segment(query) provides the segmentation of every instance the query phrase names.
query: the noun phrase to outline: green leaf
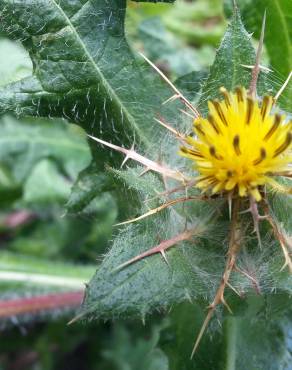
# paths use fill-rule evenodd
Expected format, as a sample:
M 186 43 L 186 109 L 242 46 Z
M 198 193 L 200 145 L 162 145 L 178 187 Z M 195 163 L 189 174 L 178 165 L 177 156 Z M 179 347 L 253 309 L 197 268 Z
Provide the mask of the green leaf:
M 171 324 L 162 334 L 161 341 L 161 348 L 168 355 L 172 370 L 193 370 L 197 369 L 204 370 L 214 369 L 227 370 L 243 370 L 247 369 L 258 370 L 264 369 L 269 370 L 288 369 L 292 359 L 289 350 L 291 346 L 291 322 L 289 318 L 291 307 L 283 313 L 277 313 L 272 316 L 266 314 L 264 297 L 247 297 L 248 309 L 241 314 L 227 315 L 222 322 L 222 327 L 209 327 L 209 334 L 204 337 L 193 359 L 190 361 L 190 354 L 195 337 L 201 326 L 206 314 L 205 307 L 200 305 L 182 304 L 175 308 L 170 315 Z
M 261 0 L 254 4 L 253 5 L 254 11 L 256 11 L 258 15 L 257 19 L 261 19 L 266 9 L 267 15 L 267 22 L 265 40 L 265 44 L 269 54 L 272 67 L 285 78 L 292 71 L 292 29 L 291 25 L 292 11 L 292 3 L 288 0 L 271 0 L 265 1 Z M 254 29 L 259 33 L 260 21 Z M 280 28 L 281 32 L 277 32 Z M 291 104 L 289 109 L 292 109 Z M 290 89 L 291 94 L 292 89 Z
M 173 3 L 177 0 L 134 0 L 132 1 L 139 2 L 146 2 L 159 3 L 157 2 L 166 3 Z
M 204 336 L 198 351 L 191 361 L 190 357 L 195 338 L 200 329 L 205 316 L 205 304 L 202 308 L 200 305 L 188 302 L 186 302 L 179 305 L 173 309 L 169 316 L 170 324 L 168 328 L 161 334 L 161 348 L 167 355 L 171 364 L 171 370 L 194 370 L 198 369 L 203 370 L 220 369 L 220 363 L 222 354 L 221 349 L 223 339 L 222 334 L 218 335 L 218 329 L 212 330 L 212 339 L 208 335 Z
M 209 51 L 207 47 L 203 48 L 203 51 L 198 52 L 198 51 L 188 46 L 169 31 L 166 28 L 163 23 L 163 19 L 159 17 L 150 17 L 141 22 L 138 29 L 139 42 L 143 42 L 143 47 L 148 58 L 159 66 L 162 66 L 164 71 L 177 76 L 182 76 L 195 70 L 199 70 L 201 66 L 204 57 L 204 53 L 206 54 L 205 59 L 209 59 L 213 57 L 213 51 Z
M 202 88 L 203 83 L 204 85 L 204 80 L 208 77 L 208 73 L 205 71 L 194 71 L 192 72 L 182 76 L 175 81 L 175 85 L 184 95 L 185 96 L 192 101 L 193 100 L 197 98 L 198 94 Z
M 225 331 L 225 359 L 223 369 L 234 369 L 243 370 L 247 368 L 252 369 L 265 369 L 269 370 L 288 369 L 289 363 L 291 363 L 291 355 L 287 350 L 287 346 L 289 338 L 289 332 L 291 325 L 289 318 L 278 318 L 273 322 L 263 318 L 256 322 L 247 317 L 239 318 L 231 317 L 226 320 L 224 327 Z
M 291 25 L 292 13 L 292 4 L 290 0 L 259 0 L 255 1 L 251 0 L 240 0 L 238 4 L 242 12 L 244 21 L 250 30 L 254 31 L 255 37 L 259 38 L 264 12 L 266 11 L 267 16 L 265 38 L 264 42 L 269 56 L 270 64 L 272 71 L 268 74 L 267 78 L 272 87 L 272 91 L 277 92 L 292 70 L 292 29 Z M 282 107 L 288 111 L 292 111 L 292 88 L 290 83 L 279 102 Z M 227 0 L 227 6 L 230 6 L 230 0 Z
M 91 316 L 111 317 L 119 315 L 138 315 L 142 316 L 160 307 L 165 307 L 171 303 L 185 299 L 190 296 L 196 296 L 204 291 L 204 282 L 192 265 L 196 259 L 204 259 L 202 252 L 204 248 L 199 239 L 194 243 L 180 243 L 179 248 L 174 248 L 168 252 L 169 267 L 159 255 L 150 257 L 121 270 L 116 270 L 119 264 L 156 245 L 162 240 L 168 239 L 184 230 L 185 219 L 179 213 L 166 211 L 164 213 L 147 219 L 143 222 L 128 226 L 120 232 L 109 252 L 106 256 L 86 290 L 86 297 L 82 311 Z M 150 173 L 140 177 L 141 169 L 137 168 L 123 172 L 115 171 L 118 176 L 123 179 L 128 189 L 128 195 L 129 199 L 133 196 L 129 191 L 138 193 L 138 198 L 145 197 L 149 200 L 153 199 L 157 193 L 163 191 L 163 186 L 156 176 Z M 212 213 L 209 208 L 199 203 L 193 207 L 192 220 L 193 224 L 203 225 L 211 222 Z M 154 199 L 142 208 L 142 213 L 158 205 L 161 200 Z M 210 269 L 212 264 L 208 263 Z
M 105 193 L 93 201 L 91 205 L 91 209 L 87 211 L 86 217 L 73 217 L 69 215 L 64 216 L 64 209 L 59 205 L 55 199 L 50 202 L 45 197 L 46 203 L 45 205 L 38 201 L 29 204 L 30 209 L 21 199 L 17 204 L 19 210 L 0 218 L 0 225 L 4 232 L 13 237 L 5 242 L 5 247 L 10 250 L 25 255 L 29 255 L 52 260 L 76 261 L 80 260 L 85 261 L 95 261 L 98 254 L 103 253 L 112 234 L 112 226 L 116 218 L 117 212 L 115 201 L 110 195 Z M 29 221 L 24 224 L 14 228 L 10 228 L 6 221 L 17 217 L 18 212 L 23 214 L 23 205 L 26 213 L 30 216 Z
M 10 0 L 0 0 L 1 21 L 0 30 L 22 41 L 29 53 L 34 66 L 34 75 L 0 89 L 0 112 L 13 111 L 20 115 L 34 115 L 63 117 L 82 125 L 87 131 L 97 136 L 112 134 L 119 140 L 123 139 L 123 143 L 130 136 L 147 144 L 150 136 L 156 131 L 158 126 L 153 124 L 153 118 L 161 109 L 161 103 L 171 95 L 170 91 L 162 85 L 156 75 L 142 70 L 132 55 L 124 35 L 125 0 L 94 0 L 86 2 L 64 0 L 60 2 L 54 1 L 46 2 L 40 7 L 38 3 L 27 0 L 17 2 Z
M 22 192 L 20 186 L 16 182 L 11 172 L 11 170 L 4 165 L 0 164 L 0 202 L 1 206 L 6 206 L 21 196 Z
M 1 163 L 11 169 L 14 179 L 19 183 L 25 179 L 38 161 L 43 158 L 53 158 L 63 169 L 66 175 L 73 179 L 75 179 L 80 171 L 89 164 L 91 157 L 84 133 L 78 126 L 70 126 L 62 122 L 55 122 L 54 126 L 50 121 L 39 120 L 19 121 L 12 117 L 8 116 L 3 116 L 0 122 L 1 131 L 0 146 L 0 151 Z
M 231 91 L 237 86 L 243 86 L 248 88 L 251 78 L 250 70 L 244 67 L 243 65 L 253 65 L 255 61 L 255 52 L 251 42 L 251 38 L 244 27 L 240 16 L 239 11 L 235 10 L 234 14 L 221 43 L 216 56 L 215 61 L 210 70 L 209 76 L 203 88 L 200 106 L 205 107 L 206 100 L 217 98 L 219 95 L 219 90 L 222 86 Z
M 217 46 L 224 32 L 225 21 L 223 14 L 222 4 L 221 0 L 197 0 L 194 2 L 178 1 L 173 8 L 173 11 L 168 14 L 164 17 L 164 21 L 168 29 L 190 44 L 201 45 L 208 45 Z
M 72 188 L 70 196 L 68 201 L 66 205 L 66 208 L 69 213 L 76 213 L 80 212 L 86 208 L 97 196 L 102 194 L 104 191 L 108 190 L 113 187 L 112 182 L 109 176 L 99 170 L 94 162 L 92 162 L 89 167 L 84 170 L 79 174 L 77 179 Z
M 110 348 L 103 352 L 103 356 L 111 363 L 115 364 L 116 368 L 125 370 L 130 369 L 153 370 L 168 370 L 169 368 L 168 358 L 161 349 L 157 347 L 161 331 L 164 329 L 165 323 L 159 326 L 155 325 L 152 329 L 152 332 L 147 335 L 147 339 L 140 338 L 134 342 L 133 333 L 120 324 L 114 326 L 114 339 L 110 346 Z M 143 362 L 141 364 L 141 358 L 143 358 Z
M 6 56 L 1 59 L 0 80 L 0 86 L 4 86 L 9 83 L 31 75 L 32 68 L 32 64 L 30 60 L 27 52 L 17 43 L 4 38 L 0 38 L 0 46 L 1 54 Z
M 58 168 L 55 163 L 47 159 L 44 159 L 37 164 L 33 169 L 31 173 L 25 183 L 24 186 L 23 202 L 26 204 L 35 204 L 42 205 L 55 202 L 64 202 L 68 198 L 70 191 L 71 185 L 69 181 L 58 171 Z

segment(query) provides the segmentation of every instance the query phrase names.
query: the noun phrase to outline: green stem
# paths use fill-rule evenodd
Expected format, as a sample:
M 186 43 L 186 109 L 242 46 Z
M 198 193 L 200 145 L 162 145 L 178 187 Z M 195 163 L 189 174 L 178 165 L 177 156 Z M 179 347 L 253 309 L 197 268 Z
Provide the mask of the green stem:
M 0 299 L 1 297 L 1 289 L 4 285 L 11 284 L 23 284 L 24 291 L 27 283 L 31 287 L 50 287 L 66 289 L 72 289 L 83 290 L 85 282 L 89 281 L 95 272 L 96 266 L 93 265 L 87 266 L 44 260 L 37 258 L 19 255 L 7 252 L 0 252 Z
M 237 336 L 238 326 L 237 321 L 235 317 L 229 317 L 226 319 L 225 326 L 225 330 L 226 350 L 225 365 L 224 370 L 236 370 L 236 359 L 237 355 L 236 351 L 237 345 Z
M 46 274 L 40 274 L 23 272 L 13 271 L 0 271 L 0 282 L 8 282 L 12 283 L 14 282 L 25 283 L 29 283 L 35 285 L 52 286 L 64 288 L 83 289 L 85 283 L 85 279 L 68 277 L 66 276 L 53 276 Z

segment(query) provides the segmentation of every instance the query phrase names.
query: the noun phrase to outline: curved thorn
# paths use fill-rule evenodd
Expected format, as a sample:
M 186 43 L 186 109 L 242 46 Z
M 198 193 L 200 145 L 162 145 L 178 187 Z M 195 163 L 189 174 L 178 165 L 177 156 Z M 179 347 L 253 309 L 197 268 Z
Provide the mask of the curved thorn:
M 166 123 L 161 119 L 154 118 L 154 120 L 164 127 L 172 133 L 180 140 L 185 144 L 186 140 L 186 137 L 171 126 Z
M 200 117 L 200 113 L 198 111 L 191 103 L 191 102 L 186 99 L 182 94 L 175 86 L 165 75 L 157 66 L 146 57 L 143 53 L 139 53 L 146 62 L 166 81 L 176 94 L 195 115 L 197 118 Z
M 188 240 L 194 235 L 196 230 L 192 229 L 194 230 L 187 230 L 180 234 L 179 234 L 172 238 L 167 240 L 162 241 L 161 243 L 154 247 L 142 253 L 123 263 L 118 266 L 113 270 L 114 272 L 119 270 L 133 263 L 145 258 L 154 254 L 160 253 L 164 258 L 165 256 L 165 250 L 169 249 L 170 248 L 176 244 L 182 241 Z
M 190 359 L 191 358 L 192 360 L 194 356 L 196 351 L 197 351 L 199 345 L 206 329 L 213 315 L 214 311 L 215 308 L 210 308 L 208 313 L 204 321 L 200 331 L 198 335 L 194 346 L 192 351 Z
M 265 214 L 267 218 L 267 219 L 271 226 L 273 230 L 273 232 L 281 247 L 285 260 L 285 262 L 280 271 L 282 271 L 285 267 L 289 267 L 289 272 L 292 273 L 292 261 L 290 257 L 289 252 L 286 246 L 286 245 L 290 246 L 285 235 L 282 231 L 276 220 L 275 221 L 270 212 L 269 204 L 266 200 L 265 207 Z
M 264 39 L 265 32 L 266 18 L 266 12 L 265 10 L 264 14 L 261 33 L 258 47 L 256 57 L 255 65 L 252 72 L 252 79 L 250 85 L 248 94 L 252 97 L 255 97 L 256 93 L 256 91 L 257 83 L 260 71 L 260 62 L 262 54 Z
M 191 196 L 190 197 L 178 198 L 168 202 L 154 209 L 152 209 L 144 214 L 140 216 L 133 219 L 116 224 L 113 226 L 120 226 L 135 222 L 142 220 L 165 209 L 173 205 L 184 202 L 188 201 L 195 200 L 199 199 L 201 197 Z

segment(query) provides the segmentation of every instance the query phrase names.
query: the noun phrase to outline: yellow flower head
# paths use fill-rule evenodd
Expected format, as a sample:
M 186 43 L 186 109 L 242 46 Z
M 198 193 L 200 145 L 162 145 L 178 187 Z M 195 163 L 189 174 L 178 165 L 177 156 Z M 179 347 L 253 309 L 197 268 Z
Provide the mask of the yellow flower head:
M 290 148 L 292 139 L 292 122 L 285 122 L 285 117 L 271 112 L 273 105 L 273 97 L 265 96 L 261 104 L 249 96 L 244 88 L 237 88 L 235 93 L 229 93 L 223 87 L 221 91 L 224 97 L 222 101 L 212 101 L 208 102 L 209 112 L 207 119 L 200 117 L 195 119 L 193 129 L 195 136 L 187 138 L 187 145 L 180 150 L 180 154 L 195 161 L 195 168 L 199 173 L 197 186 L 205 191 L 210 190 L 214 193 L 225 191 L 237 191 L 241 197 L 252 195 L 258 202 L 261 198 L 259 187 L 266 184 L 275 185 L 275 181 L 272 177 L 283 171 L 288 171 L 292 161 Z

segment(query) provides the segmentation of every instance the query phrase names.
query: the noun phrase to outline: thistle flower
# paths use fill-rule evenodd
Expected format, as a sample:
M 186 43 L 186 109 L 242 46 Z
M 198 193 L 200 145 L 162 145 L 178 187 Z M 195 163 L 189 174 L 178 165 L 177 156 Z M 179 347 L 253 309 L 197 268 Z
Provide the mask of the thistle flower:
M 272 177 L 289 170 L 292 160 L 290 148 L 292 140 L 292 121 L 285 123 L 285 117 L 273 111 L 273 97 L 265 96 L 261 103 L 249 96 L 244 88 L 238 87 L 235 93 L 230 93 L 222 87 L 221 92 L 225 98 L 221 101 L 216 100 L 208 102 L 209 112 L 207 118 L 199 117 L 195 119 L 193 127 L 194 137 L 188 136 L 187 141 L 188 145 L 181 148 L 180 154 L 194 161 L 194 167 L 200 173 L 196 186 L 204 191 L 209 190 L 213 193 L 237 191 L 241 198 L 250 195 L 258 202 L 262 199 L 260 192 L 262 185 L 270 185 L 274 188 L 281 187 Z

